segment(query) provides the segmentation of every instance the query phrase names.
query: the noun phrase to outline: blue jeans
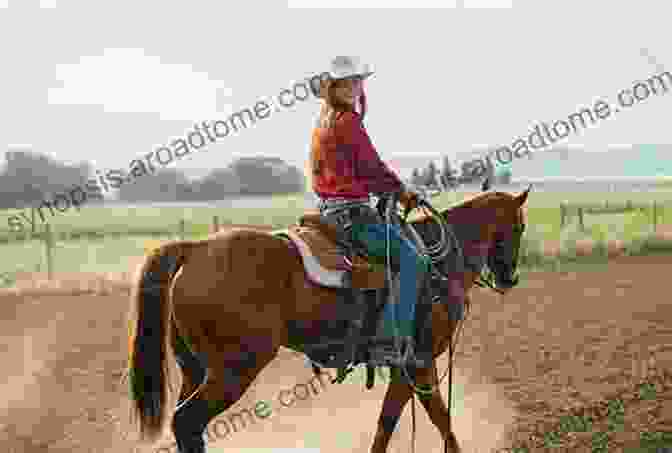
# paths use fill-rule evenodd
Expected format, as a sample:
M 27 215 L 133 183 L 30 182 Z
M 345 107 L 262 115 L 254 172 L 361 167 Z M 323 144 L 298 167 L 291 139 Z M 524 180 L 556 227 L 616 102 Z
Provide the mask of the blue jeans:
M 418 283 L 421 277 L 429 271 L 430 262 L 429 258 L 419 254 L 414 244 L 402 235 L 399 225 L 389 225 L 390 257 L 397 257 L 400 264 L 400 292 L 399 303 L 386 305 L 383 313 L 384 325 L 383 335 L 391 337 L 395 335 L 395 323 L 399 329 L 398 334 L 402 336 L 414 336 L 415 307 L 418 299 Z M 352 238 L 364 244 L 369 255 L 384 260 L 387 254 L 386 240 L 388 226 L 384 224 L 366 223 L 367 224 L 354 223 L 352 227 Z

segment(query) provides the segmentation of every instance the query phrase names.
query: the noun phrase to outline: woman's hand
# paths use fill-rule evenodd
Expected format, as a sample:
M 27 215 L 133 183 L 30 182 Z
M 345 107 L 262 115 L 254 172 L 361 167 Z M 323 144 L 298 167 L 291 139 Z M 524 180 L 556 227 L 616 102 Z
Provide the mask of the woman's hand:
M 401 192 L 399 197 L 399 201 L 404 207 L 406 212 L 409 212 L 414 209 L 418 207 L 419 197 L 417 193 L 407 190 Z

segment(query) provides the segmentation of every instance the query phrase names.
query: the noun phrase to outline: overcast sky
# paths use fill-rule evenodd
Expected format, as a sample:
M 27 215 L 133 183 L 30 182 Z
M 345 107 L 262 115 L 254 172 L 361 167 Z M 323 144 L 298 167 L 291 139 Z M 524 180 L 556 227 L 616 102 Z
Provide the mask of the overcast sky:
M 225 118 L 232 112 L 251 106 L 262 97 L 273 96 L 293 82 L 324 70 L 334 55 L 358 55 L 370 62 L 377 73 L 366 82 L 370 110 L 365 124 L 382 157 L 390 161 L 398 154 L 433 153 L 455 156 L 475 146 L 509 144 L 537 122 L 558 120 L 600 97 L 611 99 L 621 90 L 664 69 L 672 69 L 672 46 L 669 39 L 670 2 L 503 0 L 464 0 L 461 7 L 450 1 L 375 2 L 389 7 L 361 9 L 371 3 L 363 0 L 338 2 L 344 8 L 334 9 L 332 2 L 291 0 L 258 2 L 188 1 L 152 1 L 0 0 L 0 118 L 0 148 L 3 152 L 20 144 L 69 162 L 88 160 L 100 169 L 127 168 L 129 161 L 184 133 L 197 120 Z M 179 163 L 182 168 L 223 167 L 237 157 L 263 154 L 280 157 L 304 169 L 310 134 L 319 104 L 312 98 L 288 110 L 275 113 L 234 137 L 229 137 Z M 653 97 L 563 142 L 600 152 L 613 145 L 636 143 L 672 143 L 672 129 L 669 125 L 672 95 Z M 642 47 L 655 57 L 660 67 L 642 55 Z M 427 9 L 439 3 L 445 8 Z

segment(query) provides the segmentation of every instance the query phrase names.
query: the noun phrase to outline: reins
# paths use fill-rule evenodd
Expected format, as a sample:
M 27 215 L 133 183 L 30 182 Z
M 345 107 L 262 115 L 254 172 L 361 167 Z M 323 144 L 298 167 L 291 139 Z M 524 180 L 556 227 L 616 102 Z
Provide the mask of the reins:
M 465 302 L 463 317 L 457 321 L 453 336 L 448 343 L 448 357 L 449 363 L 447 368 L 439 379 L 436 385 L 430 384 L 428 389 L 422 389 L 418 387 L 410 376 L 403 361 L 400 368 L 405 376 L 409 386 L 413 389 L 412 422 L 412 440 L 411 451 L 415 453 L 416 418 L 415 420 L 416 395 L 420 398 L 430 396 L 435 392 L 440 392 L 440 386 L 447 374 L 448 378 L 448 396 L 447 407 L 449 422 L 451 418 L 454 354 L 462 327 L 470 312 L 470 305 Z M 468 264 L 464 256 L 461 243 L 448 223 L 426 200 L 420 200 L 423 208 L 427 209 L 438 221 L 442 236 L 438 246 L 430 247 L 425 247 L 424 242 L 417 232 L 411 226 L 409 230 L 416 238 L 416 242 L 426 250 L 432 261 L 431 269 L 434 274 L 431 278 L 443 280 L 448 280 L 447 276 L 436 266 L 450 251 L 445 242 L 444 231 L 450 235 L 456 252 L 459 271 L 463 271 Z M 487 287 L 501 294 L 502 290 L 496 287 L 493 273 L 488 269 L 487 274 L 481 267 L 477 278 L 473 283 L 480 287 Z M 389 259 L 389 245 L 390 211 L 388 207 L 387 214 L 387 258 L 386 269 L 388 277 L 388 285 L 392 282 L 389 278 L 391 274 Z M 403 224 L 407 225 L 407 218 L 410 211 L 407 211 L 401 220 Z M 444 453 L 448 452 L 448 440 L 447 437 L 444 441 Z M 436 363 L 433 359 L 433 367 L 436 367 Z
M 472 268 L 478 275 L 473 284 L 483 288 L 488 288 L 501 294 L 505 292 L 495 286 L 495 276 L 485 263 L 481 265 L 474 265 L 465 258 L 462 244 L 446 219 L 438 212 L 424 199 L 419 200 L 419 208 L 427 211 L 438 221 L 441 238 L 437 244 L 426 246 L 425 241 L 413 227 L 407 223 L 408 209 L 403 216 L 397 215 L 393 217 L 394 197 L 387 197 L 384 216 L 386 227 L 386 261 L 385 265 L 387 286 L 391 292 L 394 288 L 392 274 L 390 254 L 390 232 L 393 218 L 397 219 L 410 239 L 431 259 L 430 266 L 431 274 L 426 284 L 431 288 L 432 280 L 446 281 L 450 278 L 437 266 L 454 249 L 458 264 L 457 272 L 462 272 L 467 268 Z M 416 423 L 415 414 L 416 402 L 415 397 L 426 398 L 440 391 L 440 386 L 444 379 L 448 376 L 448 398 L 447 407 L 449 422 L 451 418 L 454 354 L 464 323 L 470 314 L 471 305 L 465 299 L 463 317 L 456 321 L 454 331 L 448 343 L 448 367 L 439 378 L 436 362 L 432 356 L 432 366 L 436 372 L 438 380 L 436 384 L 417 386 L 414 379 L 418 376 L 411 377 L 406 365 L 408 357 L 415 353 L 408 345 L 403 352 L 402 362 L 399 368 L 413 392 L 412 419 L 412 441 L 411 450 L 415 453 L 415 441 Z M 393 319 L 395 332 L 399 338 L 397 320 Z M 444 441 L 444 452 L 448 452 L 448 437 Z M 401 355 L 400 344 L 396 342 L 397 351 Z

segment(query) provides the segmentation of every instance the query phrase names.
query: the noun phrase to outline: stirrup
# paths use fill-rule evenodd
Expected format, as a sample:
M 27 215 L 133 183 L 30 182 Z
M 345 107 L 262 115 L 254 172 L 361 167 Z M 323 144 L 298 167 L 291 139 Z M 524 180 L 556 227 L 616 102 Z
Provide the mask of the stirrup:
M 418 345 L 411 336 L 411 341 L 406 344 L 406 348 L 402 357 L 403 362 L 405 367 L 410 368 L 426 368 L 432 365 L 432 360 L 431 353 L 423 352 L 425 351 L 419 353 Z
M 395 367 L 400 365 L 403 351 L 402 350 L 403 345 L 400 337 L 386 337 L 382 338 L 378 337 L 376 338 L 372 338 L 369 343 L 369 356 L 366 364 L 376 367 L 381 366 L 391 366 Z
M 372 366 L 386 366 L 398 368 L 425 368 L 431 365 L 431 359 L 427 353 L 427 357 L 423 357 L 425 354 L 418 356 L 415 341 L 413 337 L 396 337 L 387 341 L 382 341 L 377 344 L 373 344 L 370 348 L 370 359 L 367 363 Z

